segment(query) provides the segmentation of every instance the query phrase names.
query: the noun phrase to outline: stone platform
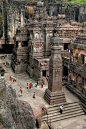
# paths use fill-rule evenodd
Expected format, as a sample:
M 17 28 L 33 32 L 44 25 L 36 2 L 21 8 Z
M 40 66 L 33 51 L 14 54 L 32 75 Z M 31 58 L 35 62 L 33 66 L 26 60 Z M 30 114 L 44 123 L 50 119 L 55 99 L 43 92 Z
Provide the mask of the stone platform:
M 48 103 L 50 105 L 56 104 L 65 103 L 66 101 L 65 95 L 63 91 L 53 92 L 52 92 L 48 89 L 46 89 L 44 96 L 44 98 Z

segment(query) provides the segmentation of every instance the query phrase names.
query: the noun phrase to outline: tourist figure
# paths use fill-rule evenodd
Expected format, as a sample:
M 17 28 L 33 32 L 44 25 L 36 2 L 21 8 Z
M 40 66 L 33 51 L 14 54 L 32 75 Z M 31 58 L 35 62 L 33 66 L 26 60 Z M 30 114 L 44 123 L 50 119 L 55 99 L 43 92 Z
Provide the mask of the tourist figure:
M 35 93 L 34 91 L 33 98 L 35 98 Z
M 15 83 L 16 81 L 16 77 L 14 77 Z
M 31 88 L 33 88 L 33 82 L 31 82 Z
M 70 48 L 68 51 L 70 55 Z
M 35 82 L 35 87 L 37 87 L 37 82 Z
M 44 84 L 43 80 L 42 79 L 41 86 L 42 89 Z
M 65 76 L 63 76 L 62 79 L 63 82 L 65 80 Z
M 21 96 L 21 92 L 19 90 L 19 98 Z
M 13 84 L 15 81 L 13 78 L 12 80 Z
M 37 86 L 38 84 L 38 79 L 37 81 Z
M 20 90 L 21 96 L 23 95 L 22 92 L 22 88 L 20 86 Z
M 27 90 L 28 88 L 28 82 L 27 84 Z
M 9 79 L 11 80 L 12 79 L 10 75 Z
M 5 61 L 5 65 L 6 67 L 6 63 Z
M 60 105 L 60 112 L 62 115 L 63 109 L 63 105 Z
M 31 90 L 31 84 L 30 82 L 29 87 Z
M 68 77 L 66 75 L 65 80 L 68 81 Z

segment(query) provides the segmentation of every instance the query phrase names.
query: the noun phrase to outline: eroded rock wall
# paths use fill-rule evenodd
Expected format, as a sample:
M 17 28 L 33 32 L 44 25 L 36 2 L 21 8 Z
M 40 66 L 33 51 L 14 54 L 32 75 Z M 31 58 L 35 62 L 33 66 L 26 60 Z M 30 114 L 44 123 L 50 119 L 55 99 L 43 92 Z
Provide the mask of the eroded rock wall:
M 2 83 L 2 86 L 1 85 L 0 84 L 0 129 L 2 128 L 5 129 L 34 129 L 35 127 L 35 120 L 33 114 L 32 108 L 31 107 L 27 102 L 19 100 L 17 100 L 16 93 L 16 92 L 10 85 L 5 82 L 4 83 L 4 78 L 0 78 L 0 82 Z M 2 89 L 1 87 L 2 87 L 3 87 Z

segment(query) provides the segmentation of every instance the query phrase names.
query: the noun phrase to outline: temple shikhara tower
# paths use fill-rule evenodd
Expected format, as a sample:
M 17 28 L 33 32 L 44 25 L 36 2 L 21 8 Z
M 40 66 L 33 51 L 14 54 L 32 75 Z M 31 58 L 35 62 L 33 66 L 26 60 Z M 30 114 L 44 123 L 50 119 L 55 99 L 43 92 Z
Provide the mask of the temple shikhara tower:
M 46 89 L 44 97 L 45 99 L 50 105 L 60 103 L 66 102 L 66 99 L 63 91 L 62 90 L 62 63 L 61 52 L 61 48 L 60 44 L 62 43 L 62 39 L 61 39 L 58 37 L 53 37 L 51 41 L 52 43 L 51 54 L 49 66 L 49 78 L 48 85 L 48 89 Z

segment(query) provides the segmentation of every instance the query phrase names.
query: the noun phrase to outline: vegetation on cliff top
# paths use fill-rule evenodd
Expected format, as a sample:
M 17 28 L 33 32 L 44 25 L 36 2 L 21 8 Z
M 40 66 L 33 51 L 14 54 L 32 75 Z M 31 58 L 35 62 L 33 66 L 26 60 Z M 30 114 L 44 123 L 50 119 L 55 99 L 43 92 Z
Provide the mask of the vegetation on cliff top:
M 64 0 L 64 1 L 64 3 L 72 4 L 77 3 L 86 3 L 86 0 L 67 0 L 69 1 Z M 56 1 L 57 4 L 59 1 Z M 60 0 L 62 1 L 63 1 L 63 0 Z

